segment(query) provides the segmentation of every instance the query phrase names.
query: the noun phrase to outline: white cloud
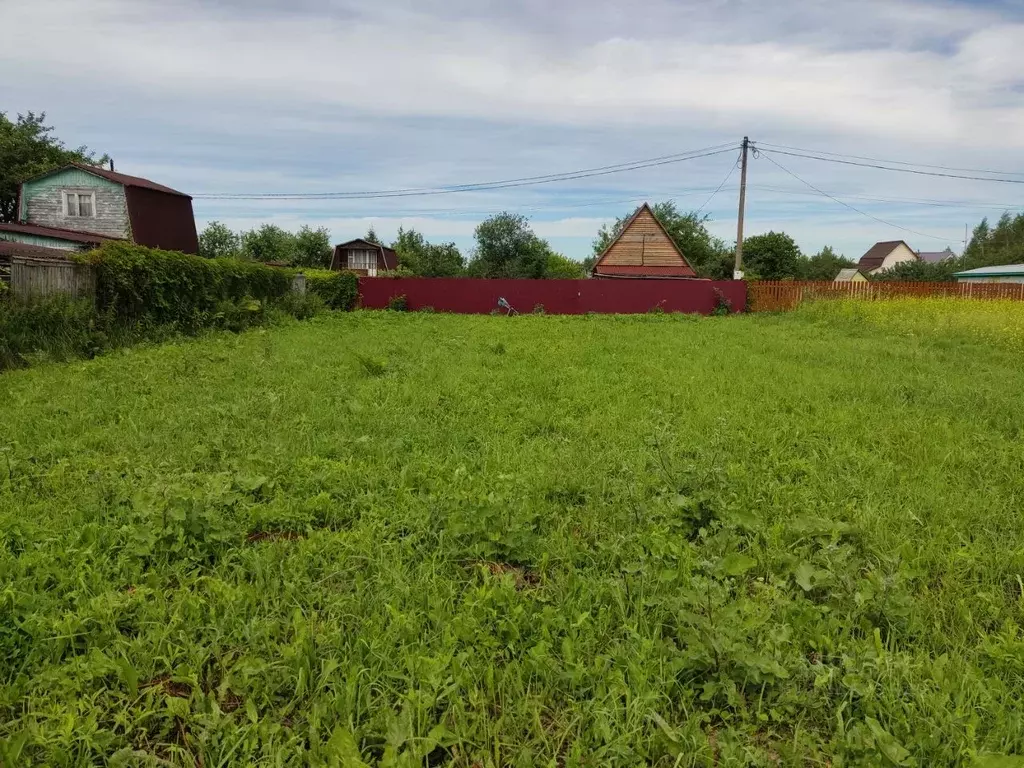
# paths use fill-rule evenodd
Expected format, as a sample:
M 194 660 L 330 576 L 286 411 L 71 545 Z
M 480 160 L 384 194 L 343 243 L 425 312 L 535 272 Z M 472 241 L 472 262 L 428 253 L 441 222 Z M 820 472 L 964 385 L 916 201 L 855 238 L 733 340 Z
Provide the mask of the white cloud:
M 652 0 L 641 8 L 609 0 L 490 3 L 462 0 L 341 0 L 277 5 L 274 0 L 152 3 L 144 0 L 1 0 L 0 67 L 17 75 L 5 83 L 5 110 L 46 109 L 69 144 L 87 143 L 114 155 L 121 170 L 147 175 L 189 192 L 233 191 L 324 192 L 431 186 L 548 173 L 660 155 L 749 136 L 757 140 L 948 165 L 1024 169 L 1024 19 L 1022 13 L 980 3 L 796 0 Z M 529 212 L 539 233 L 585 253 L 599 224 L 629 209 L 632 200 L 676 196 L 683 207 L 698 205 L 726 172 L 731 158 L 723 157 L 562 185 L 437 198 L 316 203 L 195 201 L 199 219 L 221 218 L 245 228 L 265 219 L 290 227 L 327 224 L 337 236 L 361 234 L 372 219 L 382 231 L 406 222 L 435 238 L 469 239 L 476 222 L 489 212 L 507 209 Z M 852 251 L 899 232 L 822 200 L 766 191 L 751 195 L 750 225 L 789 230 L 809 251 L 824 242 L 847 243 Z M 893 174 L 779 158 L 784 164 L 833 194 L 1013 202 L 1018 188 Z M 914 208 L 855 203 L 886 220 L 944 237 L 986 211 Z M 709 207 L 718 233 L 729 240 L 735 201 L 735 177 Z M 752 184 L 802 189 L 799 183 L 764 161 L 751 167 Z

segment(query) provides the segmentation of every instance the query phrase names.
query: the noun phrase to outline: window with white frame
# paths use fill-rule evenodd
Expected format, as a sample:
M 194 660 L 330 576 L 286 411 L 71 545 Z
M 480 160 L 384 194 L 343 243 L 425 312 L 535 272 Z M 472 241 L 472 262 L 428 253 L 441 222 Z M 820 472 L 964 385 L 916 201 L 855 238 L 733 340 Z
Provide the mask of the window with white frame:
M 366 249 L 361 250 L 350 250 L 347 257 L 348 261 L 347 265 L 349 269 L 366 271 L 368 275 L 375 276 L 377 268 L 377 251 Z
M 64 214 L 68 217 L 95 217 L 95 192 L 65 191 L 63 193 Z

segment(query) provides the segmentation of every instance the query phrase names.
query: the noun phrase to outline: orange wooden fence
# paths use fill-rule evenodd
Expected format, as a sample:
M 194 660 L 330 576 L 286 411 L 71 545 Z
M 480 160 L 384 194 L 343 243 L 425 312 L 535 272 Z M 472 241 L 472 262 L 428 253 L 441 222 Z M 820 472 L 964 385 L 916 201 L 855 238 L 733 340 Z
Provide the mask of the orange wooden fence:
M 794 309 L 804 300 L 815 299 L 846 299 L 880 300 L 904 297 L 951 297 L 971 299 L 999 299 L 1024 300 L 1024 283 L 970 283 L 899 282 L 820 282 L 774 281 L 760 281 L 749 283 L 750 311 L 786 311 Z

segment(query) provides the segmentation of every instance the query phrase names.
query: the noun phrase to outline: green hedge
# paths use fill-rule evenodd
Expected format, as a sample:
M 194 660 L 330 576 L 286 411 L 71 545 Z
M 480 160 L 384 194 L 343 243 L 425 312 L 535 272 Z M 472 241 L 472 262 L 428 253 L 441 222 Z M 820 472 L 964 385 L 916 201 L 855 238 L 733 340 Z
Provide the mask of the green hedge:
M 319 296 L 330 309 L 341 310 L 353 310 L 358 302 L 358 278 L 355 273 L 343 271 L 317 270 L 304 270 L 307 292 Z
M 257 263 L 227 258 L 209 259 L 177 252 L 164 251 L 123 243 L 107 243 L 84 258 L 95 267 L 97 278 L 97 307 L 100 312 L 110 312 L 121 321 L 129 323 L 140 322 L 173 326 L 186 331 L 217 325 L 217 318 L 223 316 L 226 302 L 235 305 L 256 301 L 267 304 L 283 299 L 290 291 L 294 272 Z

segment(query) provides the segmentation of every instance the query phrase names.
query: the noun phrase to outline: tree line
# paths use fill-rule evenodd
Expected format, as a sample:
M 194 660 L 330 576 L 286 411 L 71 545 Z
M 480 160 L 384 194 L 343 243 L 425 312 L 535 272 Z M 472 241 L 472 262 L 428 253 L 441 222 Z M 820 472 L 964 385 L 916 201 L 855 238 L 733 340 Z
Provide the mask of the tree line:
M 506 212 L 490 217 L 475 229 L 475 246 L 467 257 L 452 242 L 430 243 L 415 229 L 401 229 L 391 245 L 398 253 L 400 272 L 414 275 L 540 278 L 583 277 L 634 212 L 601 229 L 593 244 L 593 254 L 581 264 L 558 253 L 532 230 L 526 217 Z M 104 164 L 110 159 L 85 147 L 69 148 L 60 141 L 45 121 L 45 113 L 18 114 L 13 120 L 0 111 L 0 223 L 16 220 L 18 187 L 23 180 L 69 163 Z M 269 224 L 238 234 L 219 222 L 210 222 L 199 239 L 202 256 L 234 256 L 264 262 L 280 262 L 303 267 L 328 267 L 332 251 L 329 233 L 325 228 L 303 227 L 295 234 Z M 877 280 L 950 281 L 954 272 L 979 267 L 1024 262 L 1024 213 L 1004 213 L 993 227 L 986 217 L 975 227 L 964 255 L 938 263 L 907 262 L 871 278 Z M 831 280 L 842 269 L 857 264 L 827 246 L 813 255 L 804 255 L 789 234 L 773 231 L 744 239 L 744 271 L 750 279 Z M 726 279 L 732 276 L 734 248 L 707 230 L 708 216 L 696 212 L 681 212 L 671 200 L 653 205 L 654 212 L 701 278 Z
M 545 278 L 585 278 L 584 265 L 557 252 L 533 231 L 526 216 L 505 212 L 490 217 L 476 226 L 475 245 L 467 259 L 453 242 L 431 243 L 417 229 L 401 227 L 391 245 L 398 257 L 397 274 L 428 277 Z M 199 237 L 199 255 L 212 258 L 226 256 L 312 268 L 329 268 L 333 252 L 329 231 L 325 228 L 314 229 L 305 225 L 294 234 L 270 223 L 252 230 L 236 233 L 221 222 L 213 221 L 208 224 Z M 363 239 L 384 245 L 371 227 Z

